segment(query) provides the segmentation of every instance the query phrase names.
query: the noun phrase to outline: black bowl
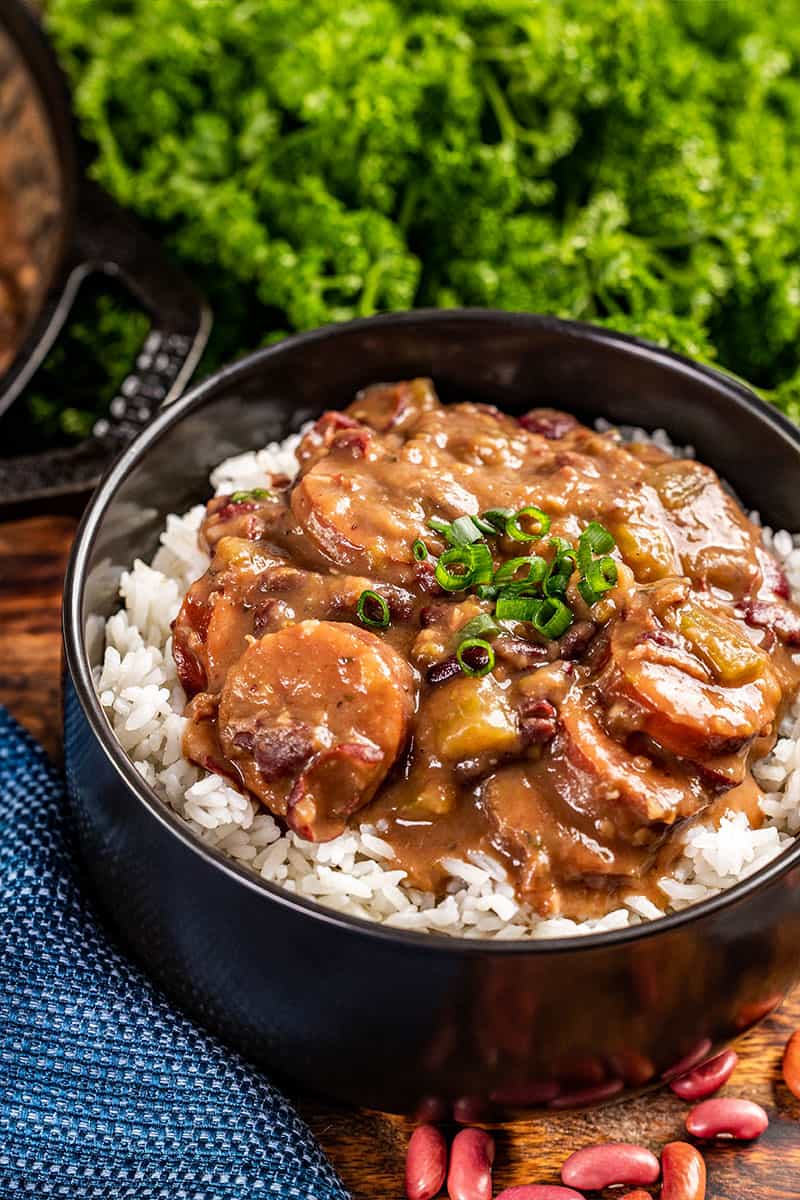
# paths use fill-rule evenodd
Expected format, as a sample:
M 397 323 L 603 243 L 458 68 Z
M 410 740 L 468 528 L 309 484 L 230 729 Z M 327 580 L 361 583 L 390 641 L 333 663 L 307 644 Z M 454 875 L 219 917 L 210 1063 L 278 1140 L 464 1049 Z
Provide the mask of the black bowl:
M 689 442 L 773 525 L 800 529 L 800 434 L 737 382 L 649 345 L 594 328 L 536 316 L 470 310 L 416 312 L 353 322 L 290 339 L 226 369 L 162 412 L 123 454 L 94 495 L 77 537 L 65 586 L 67 776 L 85 861 L 104 908 L 132 950 L 173 996 L 257 1063 L 312 1090 L 391 1111 L 412 1111 L 425 1099 L 428 1111 L 473 1113 L 538 1102 L 569 1106 L 643 1088 L 716 1051 L 776 1006 L 800 972 L 800 844 L 753 877 L 708 902 L 644 926 L 575 939 L 489 943 L 394 931 L 334 913 L 267 884 L 199 842 L 142 781 L 113 735 L 93 690 L 91 672 L 102 653 L 90 616 L 115 610 L 119 574 L 135 557 L 152 555 L 166 512 L 183 510 L 208 495 L 208 470 L 223 457 L 286 435 L 326 407 L 343 406 L 366 383 L 428 373 L 446 400 L 477 397 L 517 414 L 536 404 L 564 407 L 583 417 L 666 428 L 678 442 Z

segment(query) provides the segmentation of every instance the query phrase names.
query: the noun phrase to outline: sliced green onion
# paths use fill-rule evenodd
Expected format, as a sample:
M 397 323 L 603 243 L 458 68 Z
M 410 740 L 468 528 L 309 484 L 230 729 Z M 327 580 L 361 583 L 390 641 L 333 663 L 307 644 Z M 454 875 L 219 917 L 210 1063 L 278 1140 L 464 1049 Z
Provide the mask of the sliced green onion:
M 599 523 L 593 521 L 584 529 L 579 538 L 577 557 L 577 562 L 581 575 L 585 578 L 592 561 L 594 554 L 606 554 L 615 546 L 615 541 L 612 535 Z
M 573 614 L 569 607 L 557 597 L 546 597 L 541 603 L 538 611 L 532 619 L 532 623 L 537 632 L 550 639 L 558 638 L 569 628 L 573 621 Z
M 546 596 L 561 595 L 565 593 L 574 570 L 577 557 L 576 550 L 562 538 L 552 538 L 549 543 L 555 547 L 555 555 L 551 562 L 543 584 L 543 591 Z
M 230 495 L 229 501 L 235 504 L 244 503 L 253 500 L 259 500 L 268 498 L 271 494 L 268 489 L 260 488 L 249 489 L 251 490 L 237 491 Z
M 468 638 L 461 642 L 456 653 L 456 657 L 462 671 L 469 676 L 483 676 L 491 672 L 495 664 L 495 655 L 492 646 L 483 639 L 475 637 Z M 469 660 L 478 659 L 476 664 Z
M 436 581 L 446 590 L 451 591 L 463 590 L 472 585 L 472 557 L 470 553 L 471 547 L 454 547 L 444 552 L 439 558 L 435 570 Z M 462 567 L 460 571 L 450 570 L 451 566 Z
M 530 505 L 522 508 L 506 519 L 504 530 L 506 534 L 515 540 L 525 542 L 538 540 L 548 533 L 551 522 L 550 517 L 537 507 Z M 534 532 L 527 532 L 520 523 L 523 518 L 528 518 L 538 523 L 538 529 Z
M 452 545 L 461 545 L 473 543 L 482 539 L 483 535 L 474 523 L 472 518 L 468 516 L 462 516 L 455 519 L 450 526 L 446 535 Z
M 491 509 L 483 513 L 481 519 L 492 526 L 494 531 L 503 533 L 505 529 L 506 522 L 509 518 L 514 516 L 514 509 L 500 507 Z
M 579 540 L 588 543 L 593 553 L 598 554 L 605 554 L 615 546 L 615 540 L 608 530 L 596 521 L 592 521 L 583 531 Z
M 388 628 L 390 621 L 389 606 L 385 599 L 373 590 L 365 589 L 360 595 L 357 605 L 357 615 L 359 619 L 366 627 L 382 629 Z
M 493 600 L 498 596 L 500 589 L 496 586 L 488 584 L 481 584 L 476 587 L 475 592 L 477 597 L 482 600 Z
M 486 543 L 481 542 L 467 547 L 470 558 L 471 573 L 471 586 L 483 585 L 491 583 L 493 579 L 493 563 L 491 553 Z
M 548 544 L 554 548 L 555 553 L 555 557 L 570 557 L 573 562 L 577 562 L 577 554 L 573 545 L 567 540 L 559 536 L 553 536 L 548 540 Z
M 416 539 L 413 544 L 412 549 L 412 553 L 415 560 L 419 562 L 423 562 L 430 556 L 426 544 L 420 539 Z
M 459 636 L 462 641 L 476 638 L 496 636 L 500 631 L 499 627 L 494 619 L 488 613 L 482 613 L 469 620 L 459 631 Z
M 589 565 L 584 579 L 580 581 L 578 586 L 581 596 L 590 606 L 596 603 L 604 593 L 614 587 L 618 579 L 618 567 L 613 558 L 607 556 L 592 561 Z
M 516 596 L 512 594 L 504 593 L 498 597 L 495 610 L 496 617 L 501 620 L 508 620 L 533 622 L 544 601 L 535 597 Z
M 487 519 L 481 516 L 473 515 L 470 519 L 479 531 L 485 536 L 493 536 L 498 532 L 497 528 Z
M 541 582 L 547 574 L 548 565 L 545 559 L 539 556 L 520 556 L 506 561 L 495 573 L 493 579 L 493 584 L 502 584 L 509 583 L 531 585 Z M 518 578 L 517 573 L 524 566 L 528 568 L 527 575 Z
M 447 535 L 450 529 L 450 522 L 438 517 L 432 517 L 428 519 L 427 525 L 433 530 L 438 533 Z

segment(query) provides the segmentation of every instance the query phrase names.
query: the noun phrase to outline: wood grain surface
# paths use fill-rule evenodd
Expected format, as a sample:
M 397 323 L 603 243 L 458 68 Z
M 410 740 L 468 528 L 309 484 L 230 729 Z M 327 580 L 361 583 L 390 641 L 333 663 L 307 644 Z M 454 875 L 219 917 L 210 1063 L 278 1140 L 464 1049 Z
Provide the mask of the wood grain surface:
M 0 524 L 0 701 L 39 738 L 56 761 L 60 756 L 60 595 L 62 578 L 76 522 L 70 517 L 56 515 Z M 719 1145 L 705 1150 L 709 1173 L 708 1200 L 798 1200 L 800 1196 L 800 1103 L 791 1096 L 780 1079 L 781 1050 L 788 1036 L 800 1023 L 800 991 L 796 991 L 776 1014 L 741 1041 L 739 1067 L 724 1093 L 745 1096 L 761 1103 L 770 1113 L 770 1128 L 757 1143 L 747 1146 Z M 537 1115 L 491 1128 L 497 1140 L 495 1189 L 525 1182 L 557 1182 L 561 1162 L 577 1147 L 603 1140 L 639 1141 L 657 1151 L 666 1141 L 680 1139 L 687 1106 L 665 1089 L 643 1098 L 583 1113 Z M 303 1096 L 292 1097 L 356 1200 L 394 1200 L 403 1196 L 403 1160 L 411 1125 L 404 1120 L 371 1111 L 347 1109 Z

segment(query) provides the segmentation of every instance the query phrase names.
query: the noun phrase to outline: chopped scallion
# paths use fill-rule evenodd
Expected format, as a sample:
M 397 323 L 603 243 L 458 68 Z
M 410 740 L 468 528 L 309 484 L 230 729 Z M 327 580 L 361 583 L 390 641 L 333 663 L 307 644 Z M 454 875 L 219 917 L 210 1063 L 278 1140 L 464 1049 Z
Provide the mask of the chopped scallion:
M 525 597 L 504 593 L 499 596 L 496 603 L 495 614 L 499 620 L 507 620 L 532 622 L 539 611 L 544 602 L 534 597 Z
M 460 545 L 473 543 L 482 539 L 483 535 L 474 523 L 472 518 L 468 516 L 462 516 L 455 519 L 451 524 L 446 535 L 452 545 Z
M 249 490 L 237 491 L 230 495 L 229 501 L 235 504 L 245 503 L 254 500 L 260 500 L 268 498 L 271 494 L 268 489 L 260 488 L 254 488 Z
M 459 631 L 459 636 L 462 641 L 476 638 L 496 636 L 500 631 L 499 627 L 494 619 L 488 613 L 481 613 L 469 620 Z
M 558 597 L 546 597 L 541 603 L 538 611 L 532 619 L 532 623 L 537 632 L 550 639 L 555 639 L 561 636 L 569 628 L 573 621 L 573 614 L 569 607 Z
M 538 540 L 546 535 L 550 529 L 551 518 L 536 506 L 530 505 L 522 508 L 506 519 L 504 532 L 514 540 L 526 542 Z M 538 528 L 531 532 L 522 526 L 523 519 L 534 522 Z
M 531 585 L 541 582 L 547 574 L 548 565 L 545 559 L 539 556 L 522 556 L 507 560 L 495 573 L 492 581 L 495 585 L 509 583 Z M 525 575 L 518 575 L 524 566 L 528 569 Z
M 491 509 L 483 513 L 481 519 L 492 526 L 494 532 L 504 532 L 507 520 L 514 515 L 514 509 L 500 507 Z
M 483 639 L 475 637 L 466 639 L 461 642 L 456 653 L 456 657 L 462 671 L 469 676 L 483 676 L 491 672 L 495 664 L 495 655 L 492 646 Z
M 362 624 L 369 628 L 385 629 L 389 627 L 390 621 L 390 613 L 387 601 L 376 592 L 370 589 L 365 589 L 360 595 L 357 605 L 357 615 Z

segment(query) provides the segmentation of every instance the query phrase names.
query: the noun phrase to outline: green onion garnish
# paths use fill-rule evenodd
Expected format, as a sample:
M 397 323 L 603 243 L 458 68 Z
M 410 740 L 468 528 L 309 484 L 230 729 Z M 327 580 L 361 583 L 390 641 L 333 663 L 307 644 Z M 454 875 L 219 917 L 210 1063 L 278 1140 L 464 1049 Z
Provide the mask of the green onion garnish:
M 423 562 L 430 556 L 426 544 L 420 539 L 416 539 L 413 544 L 412 549 L 412 553 L 415 560 L 419 562 Z
M 438 560 L 435 573 L 437 581 L 446 590 L 452 591 L 463 590 L 472 586 L 489 583 L 492 579 L 493 565 L 490 551 L 484 542 L 470 545 L 454 547 L 444 552 Z M 452 570 L 451 567 L 460 567 L 464 570 Z
M 504 533 L 506 522 L 509 518 L 514 516 L 514 510 L 510 508 L 504 508 L 500 507 L 489 510 L 482 514 L 481 520 L 492 526 L 494 532 Z
M 495 614 L 499 620 L 507 620 L 533 622 L 544 601 L 535 597 L 517 596 L 506 593 L 499 596 L 496 603 Z
M 555 639 L 561 636 L 569 628 L 573 621 L 573 614 L 569 607 L 558 597 L 546 597 L 541 603 L 537 612 L 532 619 L 532 623 L 537 632 L 550 639 Z
M 462 671 L 469 676 L 483 676 L 491 672 L 495 664 L 495 655 L 492 647 L 486 640 L 476 637 L 468 638 L 461 642 L 456 653 L 456 657 Z
M 430 528 L 436 532 L 442 534 L 447 534 L 450 528 L 450 523 L 442 518 L 434 517 L 429 518 L 427 523 Z
M 482 600 L 494 600 L 498 595 L 500 589 L 496 586 L 489 584 L 481 584 L 476 587 L 475 592 L 476 596 Z
M 259 500 L 268 498 L 271 494 L 267 489 L 261 488 L 255 488 L 250 490 L 236 491 L 230 495 L 229 501 L 235 504 L 244 503 L 253 500 Z
M 493 563 L 491 553 L 486 543 L 481 542 L 466 547 L 469 554 L 472 575 L 471 586 L 484 585 L 491 583 L 493 578 Z
M 469 518 L 479 531 L 485 536 L 494 536 L 498 531 L 496 527 L 487 519 L 481 516 L 474 515 Z
M 462 515 L 454 520 L 447 531 L 446 536 L 452 545 L 461 545 L 473 543 L 479 541 L 483 536 L 482 532 L 475 525 L 471 517 Z
M 462 641 L 476 638 L 496 636 L 501 630 L 490 614 L 481 613 L 469 620 L 459 631 L 459 636 Z
M 472 582 L 471 556 L 468 547 L 454 547 L 444 552 L 439 558 L 435 570 L 436 581 L 446 590 L 451 591 L 464 590 L 470 586 Z M 459 570 L 450 570 L 451 566 L 462 568 Z
M 595 554 L 606 554 L 614 547 L 615 543 L 613 536 L 601 525 L 593 520 L 580 535 L 577 553 L 577 564 L 584 579 Z
M 523 556 L 513 558 L 502 564 L 495 573 L 492 581 L 494 585 L 510 583 L 528 586 L 534 585 L 542 581 L 547 573 L 548 565 L 545 559 L 539 556 Z M 523 567 L 527 567 L 527 573 L 520 578 L 517 574 Z
M 388 628 L 390 621 L 389 606 L 385 599 L 373 590 L 365 589 L 360 595 L 357 605 L 357 615 L 362 624 L 369 628 L 383 629 Z
M 538 540 L 547 534 L 550 528 L 551 518 L 536 506 L 530 505 L 522 508 L 506 519 L 504 530 L 506 534 L 515 540 L 525 542 Z M 529 532 L 524 529 L 521 523 L 523 518 L 527 518 L 537 523 L 538 527 L 534 532 Z
M 578 589 L 582 597 L 590 606 L 596 603 L 606 591 L 610 590 L 616 583 L 618 579 L 618 570 L 616 562 L 610 557 L 606 556 L 600 559 L 596 559 L 589 564 L 585 578 L 579 582 Z

